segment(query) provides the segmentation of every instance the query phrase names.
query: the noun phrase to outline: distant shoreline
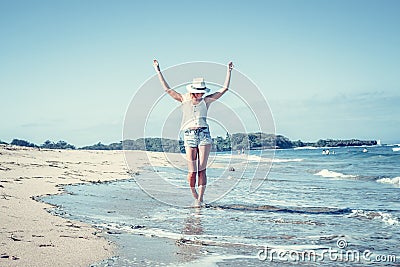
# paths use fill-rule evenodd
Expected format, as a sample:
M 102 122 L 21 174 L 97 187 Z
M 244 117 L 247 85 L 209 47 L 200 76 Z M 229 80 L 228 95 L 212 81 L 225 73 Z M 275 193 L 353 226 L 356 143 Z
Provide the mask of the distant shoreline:
M 285 149 L 307 147 L 323 148 L 326 147 L 342 147 L 369 146 L 380 145 L 379 141 L 375 140 L 345 139 L 320 139 L 315 142 L 304 142 L 300 140 L 293 141 L 282 135 L 269 134 L 258 132 L 260 133 L 241 133 L 227 134 L 225 138 L 218 136 L 213 139 L 213 151 L 220 152 L 226 151 L 249 150 L 276 149 Z M 4 142 L 0 140 L 0 144 L 7 145 L 15 145 L 17 146 L 50 149 L 91 150 L 136 150 L 162 152 L 166 152 L 179 153 L 184 151 L 183 141 L 165 138 L 152 137 L 142 138 L 134 140 L 126 140 L 112 143 L 107 145 L 100 142 L 96 144 L 77 148 L 78 147 L 61 140 L 56 143 L 47 139 L 42 145 L 38 145 L 25 140 L 15 139 L 10 143 Z

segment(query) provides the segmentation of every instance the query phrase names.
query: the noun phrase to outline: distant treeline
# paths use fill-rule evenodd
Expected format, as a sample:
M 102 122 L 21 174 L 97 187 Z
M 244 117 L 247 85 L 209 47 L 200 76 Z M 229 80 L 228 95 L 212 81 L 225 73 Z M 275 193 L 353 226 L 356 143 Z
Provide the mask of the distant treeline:
M 14 138 L 10 144 L 11 145 L 13 145 L 27 147 L 39 148 L 54 149 L 75 149 L 77 148 L 73 145 L 69 144 L 66 142 L 61 140 L 56 143 L 53 142 L 49 140 L 47 140 L 41 145 L 37 145 L 33 143 L 29 142 L 25 140 L 15 139 Z M 9 144 L 5 142 L 4 142 L 0 140 L 0 144 Z
M 354 146 L 362 146 L 367 145 L 365 146 L 377 145 L 377 141 L 375 140 L 359 140 L 355 139 L 347 140 L 335 140 L 330 139 L 326 140 L 320 140 L 315 143 L 311 143 L 312 146 L 317 147 L 335 147 Z
M 213 139 L 213 145 L 212 150 L 220 152 L 225 151 L 268 149 L 274 148 L 283 149 L 308 146 L 317 147 L 333 147 L 373 145 L 377 145 L 377 141 L 373 140 L 357 140 L 359 139 L 344 140 L 322 139 L 315 142 L 290 141 L 287 137 L 280 135 L 261 133 L 240 133 L 228 134 L 224 137 L 218 136 Z M 126 140 L 106 145 L 100 142 L 96 144 L 79 148 L 60 140 L 56 143 L 49 140 L 45 141 L 42 145 L 37 145 L 24 140 L 15 139 L 9 144 L 20 146 L 53 149 L 71 149 L 94 150 L 144 150 L 149 151 L 180 152 L 184 152 L 183 141 L 164 138 L 140 138 L 136 140 Z M 4 142 L 0 140 L 0 144 L 8 144 Z

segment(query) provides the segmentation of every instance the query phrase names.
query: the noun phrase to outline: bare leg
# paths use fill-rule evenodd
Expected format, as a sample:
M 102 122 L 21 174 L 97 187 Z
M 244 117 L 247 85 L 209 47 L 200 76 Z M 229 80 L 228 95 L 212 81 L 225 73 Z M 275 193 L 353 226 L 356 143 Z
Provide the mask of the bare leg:
M 185 148 L 186 152 L 188 167 L 188 174 L 187 178 L 189 183 L 192 194 L 195 199 L 198 199 L 198 194 L 195 187 L 196 185 L 197 165 L 198 152 L 198 148 L 196 147 L 194 148 L 186 146 Z
M 195 172 L 191 172 L 189 171 L 187 176 L 190 187 L 192 194 L 195 199 L 198 199 L 198 194 L 195 187 L 196 185 L 196 177 L 197 173 Z
M 198 151 L 199 156 L 198 157 L 198 163 L 199 167 L 198 174 L 198 181 L 199 193 L 198 200 L 203 203 L 203 197 L 205 192 L 207 181 L 206 171 L 207 163 L 209 155 L 211 149 L 211 145 L 205 145 L 203 146 L 199 146 Z

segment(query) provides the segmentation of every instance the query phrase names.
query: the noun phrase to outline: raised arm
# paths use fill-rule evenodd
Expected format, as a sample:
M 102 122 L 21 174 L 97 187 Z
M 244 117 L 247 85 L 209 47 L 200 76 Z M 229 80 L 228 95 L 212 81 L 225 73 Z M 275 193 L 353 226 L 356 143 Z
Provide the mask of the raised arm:
M 221 89 L 214 93 L 205 97 L 205 102 L 208 104 L 215 101 L 221 97 L 229 88 L 230 81 L 231 77 L 231 72 L 234 66 L 232 62 L 229 62 L 227 66 L 227 70 L 226 77 L 223 87 Z
M 183 98 L 181 94 L 170 88 L 163 75 L 160 69 L 158 61 L 155 58 L 153 61 L 153 65 L 156 71 L 161 84 L 166 92 L 173 98 L 178 101 L 181 102 L 183 101 Z

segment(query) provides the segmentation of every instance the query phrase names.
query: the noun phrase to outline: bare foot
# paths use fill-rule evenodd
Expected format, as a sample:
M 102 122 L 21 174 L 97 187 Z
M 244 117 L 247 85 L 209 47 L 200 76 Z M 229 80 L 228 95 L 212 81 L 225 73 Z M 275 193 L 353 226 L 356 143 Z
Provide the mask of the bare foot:
M 196 199 L 194 202 L 193 207 L 196 208 L 202 207 L 201 206 L 202 203 Z
M 198 194 L 195 187 L 192 187 L 190 188 L 193 196 L 196 200 L 199 198 Z

